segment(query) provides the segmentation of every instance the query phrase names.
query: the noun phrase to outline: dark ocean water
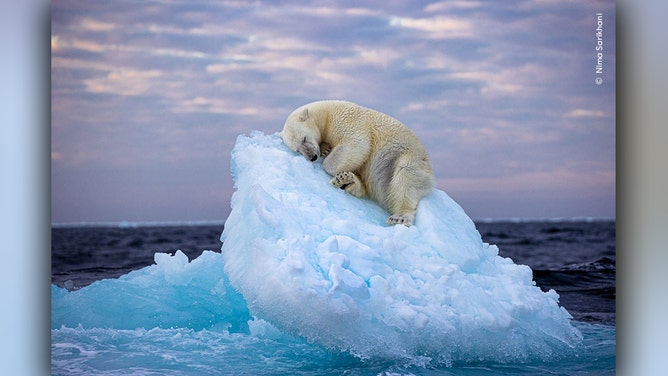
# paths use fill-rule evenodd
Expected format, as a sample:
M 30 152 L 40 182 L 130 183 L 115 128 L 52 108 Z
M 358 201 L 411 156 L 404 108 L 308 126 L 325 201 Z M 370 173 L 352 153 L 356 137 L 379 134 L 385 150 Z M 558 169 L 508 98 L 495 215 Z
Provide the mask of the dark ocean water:
M 559 221 L 519 222 L 477 222 L 476 225 L 485 242 L 498 245 L 500 256 L 509 257 L 516 263 L 528 265 L 533 269 L 535 282 L 544 290 L 553 289 L 559 293 L 561 304 L 579 321 L 614 324 L 616 320 L 615 312 L 616 238 L 615 221 Z M 191 260 L 197 257 L 205 250 L 219 251 L 221 244 L 219 239 L 223 229 L 222 225 L 171 226 L 109 226 L 53 227 L 52 232 L 52 283 L 70 290 L 78 289 L 101 279 L 115 278 L 154 263 L 154 253 L 159 252 L 173 253 L 180 248 Z
M 149 290 L 115 292 L 110 279 L 129 277 L 128 272 L 143 281 L 158 281 L 154 269 L 146 268 L 155 264 L 155 253 L 174 253 L 179 249 L 191 260 L 214 259 L 206 250 L 220 252 L 223 225 L 117 226 L 53 226 L 52 231 L 52 284 L 76 293 L 69 293 L 56 287 L 52 288 L 54 312 L 63 321 L 62 312 L 75 312 L 77 307 L 63 307 L 67 294 L 85 293 L 70 300 L 90 306 L 100 305 L 96 313 L 111 320 L 139 314 L 147 316 L 170 313 L 175 305 L 186 304 L 190 315 L 176 320 L 176 326 L 127 328 L 95 324 L 93 316 L 87 325 L 52 323 L 52 374 L 57 375 L 115 374 L 173 375 L 229 374 L 354 375 L 509 375 L 515 374 L 615 375 L 616 323 L 615 306 L 616 234 L 614 221 L 544 221 L 540 222 L 477 222 L 477 227 L 484 241 L 498 246 L 500 255 L 531 267 L 537 285 L 544 290 L 554 289 L 560 296 L 560 303 L 574 318 L 574 325 L 583 333 L 583 346 L 577 354 L 552 362 L 533 361 L 525 364 L 476 362 L 449 366 L 438 365 L 420 366 L 381 360 L 362 360 L 283 334 L 265 322 L 256 320 L 250 330 L 229 331 L 206 327 L 206 320 L 217 306 L 213 302 L 208 281 L 203 287 L 179 290 L 183 281 L 174 279 L 171 286 L 156 285 Z M 194 268 L 207 278 L 222 273 L 220 265 L 198 265 Z M 237 317 L 245 324 L 249 317 L 244 302 L 239 302 L 228 317 Z M 201 294 L 191 299 L 174 295 L 174 291 Z M 203 320 L 205 329 L 198 329 L 201 325 L 192 320 Z
M 220 225 L 192 225 L 181 226 L 175 225 L 161 226 L 145 225 L 97 226 L 53 226 L 52 231 L 52 283 L 70 290 L 82 288 L 98 280 L 118 277 L 153 264 L 155 253 L 173 253 L 177 250 L 184 252 L 191 260 L 201 255 L 204 250 L 219 251 L 221 247 L 220 236 L 224 227 Z

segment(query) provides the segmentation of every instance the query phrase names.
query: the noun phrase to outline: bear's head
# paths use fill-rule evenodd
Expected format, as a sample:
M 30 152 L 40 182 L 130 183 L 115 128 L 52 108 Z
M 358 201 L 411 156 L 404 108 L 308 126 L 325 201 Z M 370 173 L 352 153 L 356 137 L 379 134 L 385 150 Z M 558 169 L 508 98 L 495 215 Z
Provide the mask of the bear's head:
M 320 131 L 316 123 L 316 119 L 310 115 L 307 108 L 295 110 L 288 118 L 285 123 L 284 128 L 279 134 L 287 146 L 292 150 L 301 153 L 308 161 L 316 161 L 320 155 L 320 150 L 319 146 L 321 139 Z

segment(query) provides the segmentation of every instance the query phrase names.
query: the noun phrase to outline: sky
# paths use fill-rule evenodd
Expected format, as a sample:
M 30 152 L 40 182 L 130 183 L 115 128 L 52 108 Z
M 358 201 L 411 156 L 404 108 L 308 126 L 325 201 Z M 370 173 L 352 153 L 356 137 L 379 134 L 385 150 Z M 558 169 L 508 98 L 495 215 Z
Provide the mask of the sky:
M 520 1 L 206 1 L 174 0 L 97 2 L 81 1 L 52 1 L 51 48 L 51 223 L 224 221 L 230 211 L 230 200 L 234 188 L 229 166 L 230 153 L 237 137 L 257 130 L 270 134 L 280 131 L 289 112 L 308 102 L 325 99 L 349 100 L 386 113 L 402 121 L 420 137 L 431 156 L 437 187 L 455 199 L 473 219 L 615 217 L 616 144 L 615 111 L 615 1 L 524 0 Z M 597 72 L 597 13 L 601 13 L 601 72 Z

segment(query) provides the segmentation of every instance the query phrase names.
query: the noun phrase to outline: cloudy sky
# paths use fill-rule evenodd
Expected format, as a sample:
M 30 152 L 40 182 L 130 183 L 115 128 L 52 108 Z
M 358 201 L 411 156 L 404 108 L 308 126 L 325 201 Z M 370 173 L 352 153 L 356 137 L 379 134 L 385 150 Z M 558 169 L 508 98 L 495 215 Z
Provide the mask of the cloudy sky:
M 173 0 L 93 2 L 61 0 L 52 2 L 52 155 L 52 222 L 185 221 L 222 221 L 228 216 L 233 184 L 229 170 L 229 154 L 237 136 L 257 129 L 266 133 L 279 132 L 289 112 L 302 104 L 319 99 L 345 99 L 385 112 L 407 124 L 424 142 L 432 157 L 438 188 L 447 192 L 475 219 L 492 218 L 615 217 L 615 1 L 528 0 L 524 1 L 265 1 L 207 1 Z M 603 74 L 596 74 L 597 13 L 602 13 Z

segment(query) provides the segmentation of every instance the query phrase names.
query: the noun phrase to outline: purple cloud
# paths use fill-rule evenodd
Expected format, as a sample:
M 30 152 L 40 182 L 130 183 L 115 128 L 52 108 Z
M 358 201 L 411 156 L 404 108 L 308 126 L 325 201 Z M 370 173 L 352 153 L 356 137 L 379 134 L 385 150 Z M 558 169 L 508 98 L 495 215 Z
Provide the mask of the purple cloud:
M 85 1 L 57 2 L 52 6 L 52 194 L 54 222 L 142 220 L 225 220 L 233 187 L 228 169 L 229 152 L 237 135 L 256 129 L 269 133 L 277 132 L 292 109 L 312 100 L 334 98 L 350 100 L 389 113 L 413 128 L 431 152 L 439 187 L 459 201 L 472 217 L 615 216 L 615 70 L 614 1 L 583 2 L 534 1 L 499 2 L 478 1 L 404 2 L 336 2 L 332 5 L 247 2 L 200 3 L 187 1 L 90 3 Z M 605 16 L 604 85 L 594 85 L 596 12 Z M 541 206 L 544 199 L 559 205 Z

